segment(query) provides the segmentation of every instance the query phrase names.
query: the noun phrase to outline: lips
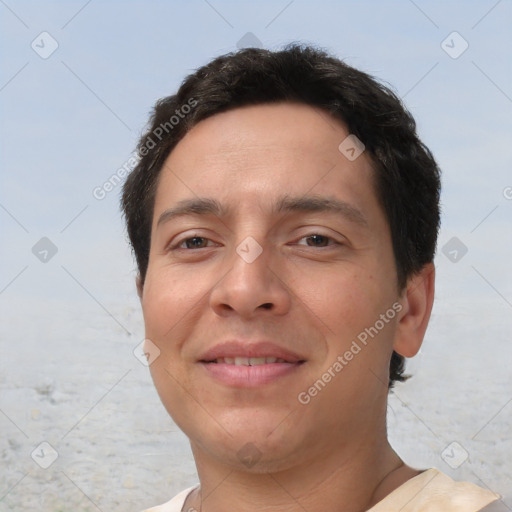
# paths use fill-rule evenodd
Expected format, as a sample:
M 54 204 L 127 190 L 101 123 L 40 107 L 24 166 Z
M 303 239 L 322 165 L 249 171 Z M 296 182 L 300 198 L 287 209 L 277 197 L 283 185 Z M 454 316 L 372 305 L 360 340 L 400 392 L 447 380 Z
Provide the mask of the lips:
M 212 363 L 222 363 L 238 365 L 254 366 L 264 364 L 270 364 L 283 362 L 288 363 L 297 363 L 305 361 L 305 358 L 294 352 L 269 341 L 247 342 L 243 342 L 236 340 L 221 343 L 208 350 L 199 357 L 199 362 Z
M 211 363 L 224 364 L 230 364 L 238 366 L 254 366 L 266 364 L 280 363 L 284 363 L 289 362 L 283 359 L 274 357 L 225 357 L 223 358 L 218 358 L 214 361 L 210 361 Z
M 231 387 L 244 388 L 258 387 L 292 375 L 302 367 L 306 360 L 298 354 L 268 341 L 262 341 L 253 343 L 236 341 L 229 341 L 220 344 L 202 354 L 198 362 L 204 369 L 209 377 L 220 383 Z

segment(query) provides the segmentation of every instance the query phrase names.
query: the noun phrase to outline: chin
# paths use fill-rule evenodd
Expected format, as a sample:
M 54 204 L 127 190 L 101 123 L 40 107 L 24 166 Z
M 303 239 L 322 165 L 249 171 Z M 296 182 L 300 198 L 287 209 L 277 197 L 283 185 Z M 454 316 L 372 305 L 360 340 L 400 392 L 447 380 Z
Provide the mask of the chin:
M 221 463 L 255 474 L 286 470 L 294 465 L 300 451 L 301 441 L 299 430 L 286 419 L 286 413 L 272 414 L 262 418 L 262 410 L 247 414 L 231 414 L 228 423 L 225 417 L 218 423 L 203 424 L 200 431 L 194 423 L 194 432 L 185 432 L 191 441 L 191 445 L 197 447 L 202 453 L 206 453 Z
M 233 437 L 221 444 L 217 442 L 207 443 L 208 446 L 203 446 L 202 449 L 206 451 L 221 464 L 230 466 L 239 471 L 255 474 L 262 474 L 287 470 L 295 465 L 298 451 L 293 444 L 269 442 L 263 435 L 261 439 L 252 440 L 247 436 Z

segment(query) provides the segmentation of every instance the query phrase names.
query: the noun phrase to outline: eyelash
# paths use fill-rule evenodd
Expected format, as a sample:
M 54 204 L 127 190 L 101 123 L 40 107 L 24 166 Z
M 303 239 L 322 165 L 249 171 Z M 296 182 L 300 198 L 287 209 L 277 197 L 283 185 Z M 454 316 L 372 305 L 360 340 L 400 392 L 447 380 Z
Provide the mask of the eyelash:
M 312 237 L 317 236 L 321 237 L 333 242 L 333 243 L 329 244 L 326 246 L 307 246 L 310 247 L 325 248 L 334 246 L 335 245 L 344 245 L 339 242 L 332 237 L 325 235 L 321 233 L 311 233 L 300 238 L 299 240 L 307 239 Z M 180 247 L 181 245 L 190 240 L 196 239 L 211 240 L 206 237 L 198 236 L 191 236 L 193 237 L 188 237 L 181 240 L 177 242 L 173 245 L 168 248 L 171 250 L 195 250 L 192 248 L 188 248 Z M 198 249 L 204 249 L 208 247 L 201 247 Z

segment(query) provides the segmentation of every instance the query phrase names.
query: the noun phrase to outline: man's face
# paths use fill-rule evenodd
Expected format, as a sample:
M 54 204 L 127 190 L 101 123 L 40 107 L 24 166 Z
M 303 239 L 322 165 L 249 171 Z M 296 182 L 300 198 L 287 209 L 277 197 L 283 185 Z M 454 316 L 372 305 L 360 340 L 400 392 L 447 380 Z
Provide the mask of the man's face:
M 155 201 L 149 264 L 141 297 L 147 338 L 161 350 L 150 368 L 158 393 L 171 416 L 189 437 L 194 448 L 215 459 L 243 467 L 247 453 L 261 460 L 254 468 L 286 468 L 338 446 L 367 442 L 377 426 L 384 426 L 389 363 L 398 320 L 390 311 L 399 299 L 389 227 L 374 190 L 372 165 L 365 153 L 352 161 L 337 148 L 349 134 L 342 124 L 306 105 L 281 103 L 240 108 L 208 118 L 193 128 L 169 155 L 160 176 Z M 171 215 L 182 201 L 203 199 L 217 202 L 222 211 L 194 208 L 182 215 Z M 236 366 L 232 357 L 275 357 L 280 354 L 285 362 L 258 359 L 250 366 L 241 358 Z M 340 208 L 312 208 L 311 197 L 320 205 L 329 200 Z

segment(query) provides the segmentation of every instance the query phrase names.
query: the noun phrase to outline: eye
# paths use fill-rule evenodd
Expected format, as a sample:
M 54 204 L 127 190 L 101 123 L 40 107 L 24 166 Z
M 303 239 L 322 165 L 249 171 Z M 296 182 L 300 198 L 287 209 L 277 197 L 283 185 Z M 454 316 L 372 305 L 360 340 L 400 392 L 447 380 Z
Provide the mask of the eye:
M 326 247 L 330 245 L 341 245 L 337 241 L 330 237 L 319 233 L 314 233 L 316 234 L 311 234 L 301 238 L 299 241 L 303 240 L 307 240 L 306 245 L 313 247 Z M 298 245 L 303 245 L 305 244 L 298 243 Z M 313 243 L 309 243 L 310 240 Z M 328 243 L 329 241 L 334 243 Z
M 207 246 L 206 244 L 209 239 L 199 236 L 195 236 L 186 238 L 176 243 L 171 249 L 199 249 L 204 248 Z
M 172 250 L 185 250 L 202 249 L 215 244 L 208 238 L 200 236 L 195 236 L 191 237 L 185 238 L 177 242 L 169 248 Z M 306 245 L 310 247 L 317 247 L 322 248 L 337 245 L 343 245 L 331 237 L 318 233 L 312 233 L 312 234 L 305 236 L 298 240 L 297 245 Z M 305 244 L 300 242 L 305 241 Z

